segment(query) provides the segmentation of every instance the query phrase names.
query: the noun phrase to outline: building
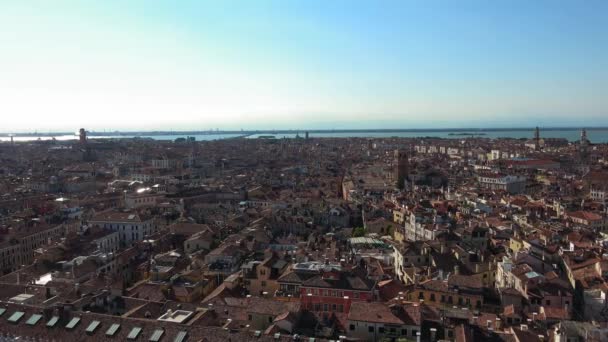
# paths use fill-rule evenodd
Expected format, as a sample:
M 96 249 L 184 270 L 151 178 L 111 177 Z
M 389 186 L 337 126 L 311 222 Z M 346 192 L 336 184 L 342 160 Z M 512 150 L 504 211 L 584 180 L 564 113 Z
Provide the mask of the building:
M 86 130 L 84 128 L 80 128 L 79 133 L 79 142 L 82 144 L 86 144 L 87 140 Z
M 498 173 L 483 173 L 478 176 L 478 183 L 481 188 L 489 189 L 494 191 L 499 190 L 505 191 L 512 194 L 515 194 L 524 192 L 526 187 L 526 176 L 506 175 Z
M 243 276 L 245 286 L 251 295 L 262 295 L 267 294 L 274 295 L 279 288 L 278 280 L 289 264 L 284 260 L 280 259 L 275 255 L 272 256 L 262 261 L 257 261 L 251 262 L 243 266 Z
M 605 202 L 608 198 L 608 187 L 598 188 L 600 187 L 591 187 L 590 190 L 590 195 L 591 199 L 602 202 Z
M 348 315 L 347 330 L 347 337 L 367 341 L 378 341 L 393 340 L 403 338 L 409 338 L 415 341 L 421 331 L 420 320 L 420 312 L 418 304 L 404 306 L 400 305 L 389 305 L 382 303 L 370 303 L 354 302 Z
M 348 313 L 353 302 L 365 302 L 375 300 L 374 293 L 376 286 L 376 282 L 370 279 L 358 269 L 354 271 L 346 271 L 338 270 L 332 267 L 324 267 L 319 274 L 304 281 L 300 287 L 300 295 L 302 307 L 312 311 L 321 313 L 325 316 L 329 317 L 332 313 Z
M 398 188 L 403 188 L 409 172 L 409 163 L 408 159 L 407 152 L 403 150 L 394 150 L 394 160 L 395 166 L 394 173 L 394 180 Z
M 605 217 L 599 214 L 593 212 L 585 211 L 574 211 L 566 214 L 566 217 L 576 224 L 584 226 L 597 231 L 605 231 L 608 227 L 608 222 Z
M 157 231 L 157 227 L 152 217 L 145 214 L 134 211 L 127 211 L 109 210 L 95 215 L 89 222 L 90 224 L 99 226 L 119 233 L 120 241 L 122 246 L 127 246 L 131 245 L 135 242 L 144 240 L 146 236 L 149 236 Z
M 53 239 L 65 236 L 68 228 L 64 225 L 50 226 L 43 224 L 31 224 L 20 229 L 18 233 L 6 240 L 0 244 L 0 273 L 8 273 L 18 269 L 23 265 L 30 265 L 34 260 L 34 251 L 38 248 L 47 244 Z

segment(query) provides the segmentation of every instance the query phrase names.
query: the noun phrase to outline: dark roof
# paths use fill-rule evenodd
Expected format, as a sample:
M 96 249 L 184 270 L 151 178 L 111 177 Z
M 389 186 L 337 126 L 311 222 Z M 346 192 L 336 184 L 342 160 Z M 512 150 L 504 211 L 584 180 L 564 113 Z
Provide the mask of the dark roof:
M 273 336 L 265 336 L 255 337 L 253 332 L 232 332 L 218 327 L 192 326 L 149 319 L 131 318 L 86 312 L 72 312 L 69 317 L 62 319 L 52 327 L 47 327 L 46 324 L 52 315 L 44 315 L 35 325 L 27 325 L 26 321 L 34 314 L 40 314 L 42 308 L 26 305 L 19 305 L 1 302 L 2 307 L 6 308 L 6 313 L 0 317 L 0 331 L 11 336 L 16 336 L 48 340 L 81 341 L 104 341 L 108 339 L 106 333 L 113 324 L 117 324 L 121 326 L 111 338 L 116 341 L 126 341 L 128 335 L 134 328 L 138 327 L 142 329 L 137 340 L 148 341 L 155 331 L 162 328 L 164 331 L 163 340 L 170 341 L 174 340 L 181 331 L 187 331 L 189 341 L 213 341 L 224 342 L 228 340 L 239 341 L 274 341 Z M 18 311 L 24 312 L 25 318 L 16 323 L 9 322 L 6 318 Z M 71 329 L 65 327 L 74 317 L 80 317 L 79 324 Z M 93 321 L 100 321 L 99 325 L 91 334 L 85 331 Z M 291 336 L 285 335 L 279 341 L 291 341 Z
M 322 274 L 316 276 L 304 281 L 301 285 L 309 287 L 317 287 L 351 290 L 371 291 L 375 286 L 375 281 L 357 274 L 355 273 L 340 272 L 336 278 L 329 278 Z

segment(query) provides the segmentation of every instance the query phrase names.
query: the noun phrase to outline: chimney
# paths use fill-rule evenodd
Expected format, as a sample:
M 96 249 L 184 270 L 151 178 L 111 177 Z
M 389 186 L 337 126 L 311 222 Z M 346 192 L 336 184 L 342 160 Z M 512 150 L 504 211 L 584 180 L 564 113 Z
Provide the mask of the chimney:
M 500 318 L 498 317 L 496 317 L 495 322 L 495 328 L 497 331 L 501 329 L 502 325 L 501 323 L 502 323 Z
M 459 275 L 459 266 L 457 265 L 455 266 L 454 267 L 454 275 Z
M 422 333 L 418 332 L 416 334 L 416 342 L 421 342 L 421 334 Z

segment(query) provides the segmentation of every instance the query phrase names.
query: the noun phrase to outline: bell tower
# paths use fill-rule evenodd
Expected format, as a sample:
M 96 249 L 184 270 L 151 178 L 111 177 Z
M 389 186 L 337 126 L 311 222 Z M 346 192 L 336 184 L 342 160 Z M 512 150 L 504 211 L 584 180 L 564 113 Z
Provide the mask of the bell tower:
M 396 184 L 397 188 L 402 189 L 405 187 L 405 182 L 407 178 L 409 171 L 409 162 L 407 152 L 404 150 L 394 150 L 394 180 Z

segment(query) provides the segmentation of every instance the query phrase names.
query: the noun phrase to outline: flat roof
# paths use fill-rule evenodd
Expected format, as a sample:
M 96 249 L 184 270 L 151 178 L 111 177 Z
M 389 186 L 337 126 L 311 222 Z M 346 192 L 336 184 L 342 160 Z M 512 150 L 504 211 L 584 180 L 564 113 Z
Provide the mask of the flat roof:
M 193 314 L 193 311 L 177 310 L 173 311 L 169 310 L 164 314 L 156 320 L 163 321 L 177 323 L 182 323 L 189 319 Z

